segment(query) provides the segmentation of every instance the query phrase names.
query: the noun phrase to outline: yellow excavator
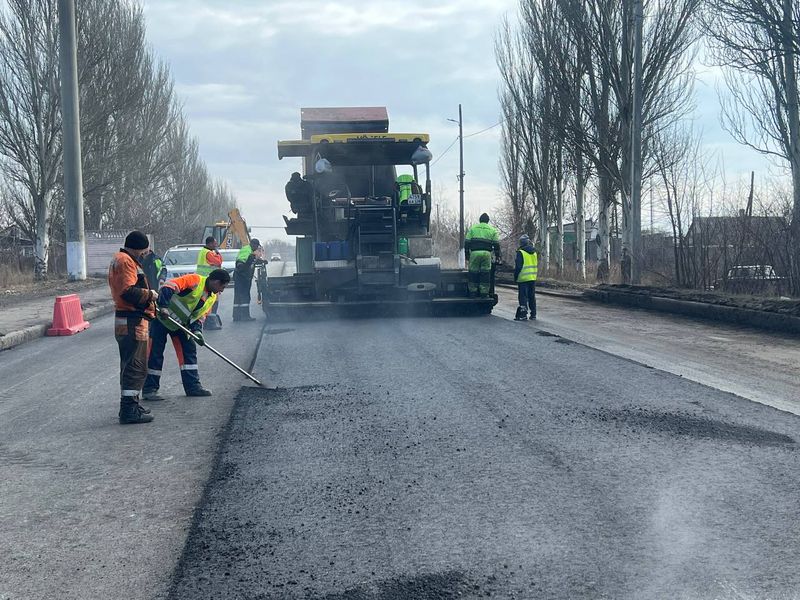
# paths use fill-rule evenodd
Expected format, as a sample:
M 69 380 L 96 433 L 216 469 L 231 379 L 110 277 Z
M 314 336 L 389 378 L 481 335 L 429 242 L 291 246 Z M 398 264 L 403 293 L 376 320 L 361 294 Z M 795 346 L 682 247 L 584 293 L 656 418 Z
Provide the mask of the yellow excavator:
M 229 222 L 219 221 L 204 228 L 202 244 L 208 236 L 213 236 L 217 241 L 220 249 L 240 248 L 250 243 L 249 229 L 238 208 L 233 208 L 228 212 Z M 265 284 L 266 276 L 265 261 L 260 261 L 256 267 L 256 277 L 258 293 L 257 294 L 257 300 L 258 304 L 262 304 L 262 292 Z
M 204 243 L 207 237 L 212 236 L 216 239 L 221 249 L 227 249 L 241 247 L 249 243 L 250 239 L 247 226 L 238 208 L 233 208 L 228 213 L 229 221 L 219 221 L 210 226 L 205 226 L 201 243 Z

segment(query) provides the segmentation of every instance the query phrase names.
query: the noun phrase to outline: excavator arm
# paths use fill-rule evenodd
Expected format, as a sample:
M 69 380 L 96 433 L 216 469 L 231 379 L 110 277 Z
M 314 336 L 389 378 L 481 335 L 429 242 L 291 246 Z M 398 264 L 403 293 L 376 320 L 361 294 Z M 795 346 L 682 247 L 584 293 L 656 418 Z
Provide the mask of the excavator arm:
M 228 214 L 230 220 L 228 234 L 226 237 L 226 244 L 232 233 L 238 238 L 242 246 L 249 244 L 250 240 L 246 223 L 242 217 L 238 208 L 233 208 Z

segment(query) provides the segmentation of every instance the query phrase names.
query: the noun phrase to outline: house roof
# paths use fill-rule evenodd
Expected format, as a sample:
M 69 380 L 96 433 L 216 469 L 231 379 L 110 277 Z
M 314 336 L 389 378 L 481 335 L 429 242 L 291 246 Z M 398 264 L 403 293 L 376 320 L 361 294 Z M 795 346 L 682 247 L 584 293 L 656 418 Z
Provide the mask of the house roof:
M 700 235 L 713 239 L 723 237 L 728 238 L 749 236 L 767 240 L 785 232 L 788 227 L 787 221 L 782 217 L 771 217 L 755 216 L 751 217 L 741 216 L 728 216 L 726 217 L 695 217 L 687 233 L 687 237 Z
M 32 245 L 33 241 L 27 237 L 24 234 L 17 225 L 12 225 L 0 231 L 0 239 L 8 241 L 12 241 L 18 244 L 28 245 Z

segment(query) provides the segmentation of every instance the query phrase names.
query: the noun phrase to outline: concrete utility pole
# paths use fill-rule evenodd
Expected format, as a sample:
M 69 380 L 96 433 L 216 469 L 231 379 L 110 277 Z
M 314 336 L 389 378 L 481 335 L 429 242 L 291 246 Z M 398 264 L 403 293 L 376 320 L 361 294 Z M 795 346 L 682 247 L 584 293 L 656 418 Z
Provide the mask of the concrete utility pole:
M 463 129 L 462 106 L 463 105 L 459 104 L 459 117 L 457 122 L 459 126 L 459 175 L 458 177 L 460 185 L 459 192 L 459 204 L 460 210 L 459 215 L 459 240 L 458 263 L 460 268 L 465 268 L 465 264 L 464 239 L 465 235 L 464 228 L 464 183 L 463 150 Z M 447 121 L 456 122 L 453 118 Z
M 633 121 L 631 145 L 631 210 L 632 214 L 631 225 L 631 245 L 632 271 L 631 275 L 632 283 L 639 284 L 641 280 L 642 247 L 641 240 L 641 196 L 642 174 L 642 144 L 641 140 L 642 120 L 642 96 L 643 92 L 642 59 L 643 1 L 634 0 L 634 53 L 633 78 L 634 82 L 633 93 Z
M 86 262 L 81 159 L 80 119 L 77 71 L 76 29 L 75 0 L 58 0 L 58 10 L 60 42 L 59 47 L 62 118 L 66 241 L 68 280 L 85 280 L 87 273 Z
M 464 225 L 464 168 L 463 145 L 463 129 L 462 106 L 463 105 L 459 104 L 459 117 L 458 121 L 459 125 L 459 181 L 460 184 L 459 193 L 460 222 L 459 223 L 459 268 L 465 268 L 465 261 L 464 240 L 465 236 Z

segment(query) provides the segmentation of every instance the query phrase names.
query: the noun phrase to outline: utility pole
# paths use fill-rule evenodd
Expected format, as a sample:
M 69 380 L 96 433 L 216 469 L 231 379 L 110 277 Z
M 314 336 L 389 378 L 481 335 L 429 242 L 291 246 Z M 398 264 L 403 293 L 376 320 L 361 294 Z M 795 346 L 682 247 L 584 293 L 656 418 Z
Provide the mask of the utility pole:
M 633 121 L 631 147 L 631 206 L 632 211 L 631 233 L 632 283 L 639 284 L 641 280 L 642 247 L 641 242 L 641 196 L 642 174 L 642 145 L 641 141 L 642 117 L 642 95 L 643 91 L 642 62 L 643 0 L 634 0 L 634 43 L 633 88 Z
M 59 33 L 60 37 L 59 50 L 62 117 L 66 244 L 68 279 L 72 281 L 86 279 L 87 272 L 86 263 L 82 179 L 79 99 L 77 73 L 76 28 L 75 0 L 58 0 Z
M 458 120 L 459 130 L 459 174 L 458 178 L 460 186 L 459 187 L 459 241 L 458 260 L 459 268 L 465 268 L 466 260 L 465 262 L 464 241 L 465 234 L 464 229 L 464 172 L 463 149 L 463 129 L 462 106 L 463 105 L 459 104 L 459 116 Z M 447 119 L 452 122 L 457 122 L 452 119 Z

